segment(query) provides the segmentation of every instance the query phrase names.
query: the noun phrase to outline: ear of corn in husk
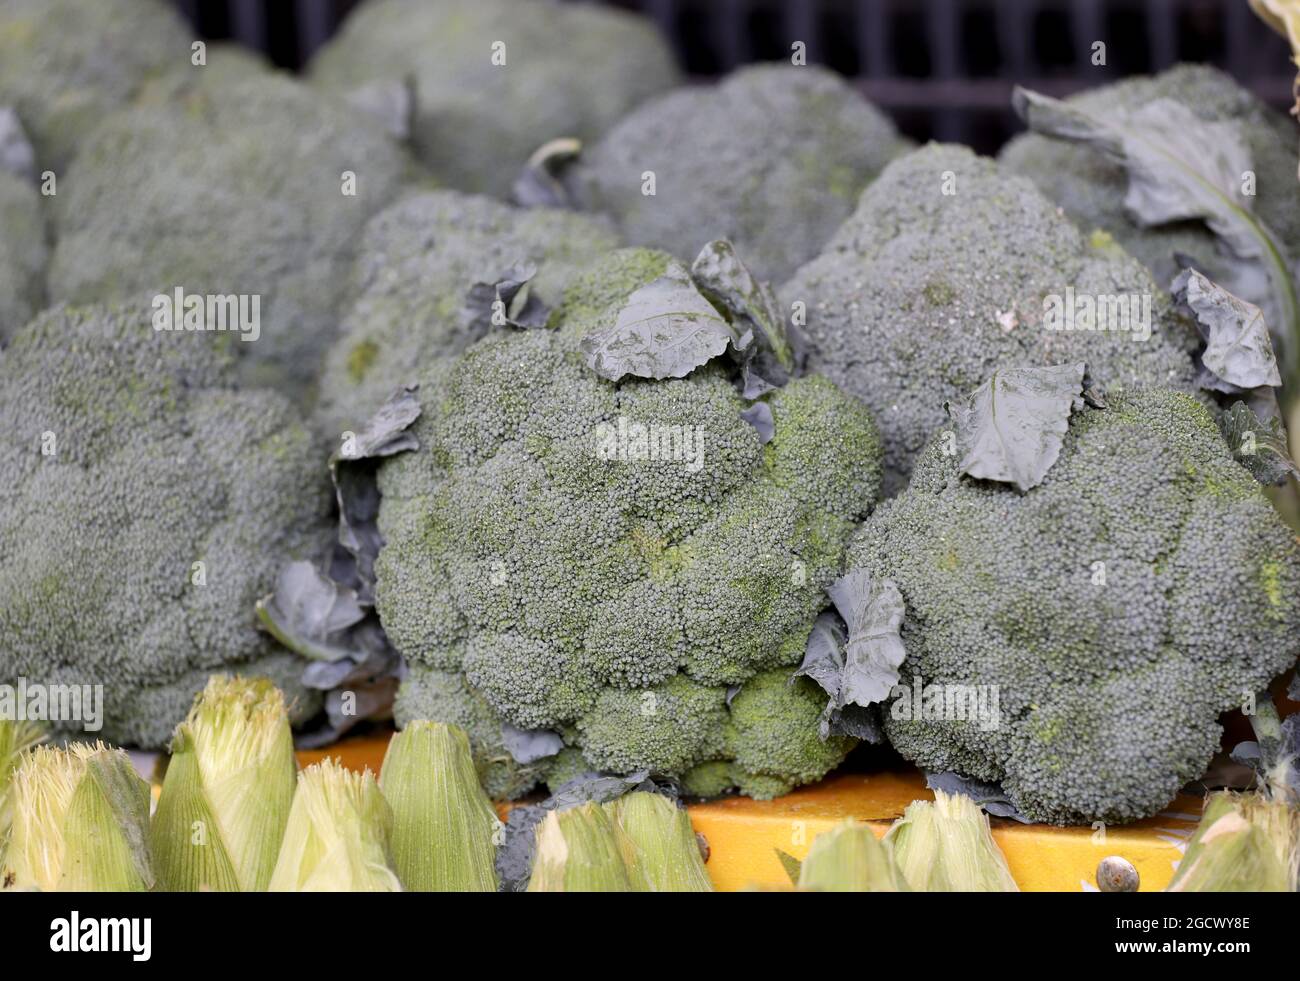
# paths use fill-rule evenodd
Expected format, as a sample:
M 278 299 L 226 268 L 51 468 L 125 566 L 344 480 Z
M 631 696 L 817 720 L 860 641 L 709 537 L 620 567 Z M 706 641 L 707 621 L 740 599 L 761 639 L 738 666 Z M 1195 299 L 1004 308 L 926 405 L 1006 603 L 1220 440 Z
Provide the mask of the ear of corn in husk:
M 0 860 L 3 860 L 12 820 L 12 796 L 11 792 L 12 776 L 18 765 L 22 753 L 45 739 L 47 734 L 45 727 L 35 722 L 0 719 Z
M 301 771 L 277 863 L 268 887 L 271 892 L 390 892 L 402 889 L 391 864 L 387 846 L 393 817 L 371 771 L 352 772 L 330 758 Z
M 992 837 L 988 818 L 970 797 L 935 790 L 935 801 L 914 800 L 890 829 L 885 839 L 911 891 L 949 892 L 1019 891 L 1004 857 Z
M 213 676 L 184 721 L 177 727 L 152 829 L 153 850 L 161 888 L 174 891 L 265 891 L 278 858 L 294 792 L 296 766 L 288 717 L 282 693 L 268 680 Z
M 66 749 L 40 746 L 25 753 L 12 776 L 13 812 L 12 836 L 0 873 L 0 878 L 9 888 L 49 891 L 143 891 L 152 888 L 155 880 L 148 847 L 149 786 L 135 771 L 125 751 L 96 744 L 74 744 Z
M 1198 827 L 1166 891 L 1211 892 L 1292 892 L 1300 888 L 1300 811 L 1284 802 L 1257 793 L 1244 795 L 1222 792 L 1209 795 Z
M 617 827 L 609 811 L 599 803 L 587 802 L 565 810 L 549 812 L 537 827 L 532 872 L 528 887 L 528 892 L 633 892 L 633 883 L 628 873 Z
M 712 892 L 713 888 L 688 813 L 673 801 L 660 794 L 636 791 L 604 805 L 615 824 L 625 865 L 634 891 L 653 892 Z
M 817 836 L 799 869 L 798 886 L 801 890 L 832 892 L 890 892 L 909 891 L 908 885 L 889 848 L 878 840 L 868 825 L 847 820 L 836 827 Z
M 498 883 L 495 867 L 497 838 L 501 824 L 479 782 L 466 733 L 457 726 L 426 721 L 413 721 L 392 738 L 381 769 L 380 786 L 393 814 L 391 849 L 393 865 L 404 889 L 412 891 L 495 891 Z

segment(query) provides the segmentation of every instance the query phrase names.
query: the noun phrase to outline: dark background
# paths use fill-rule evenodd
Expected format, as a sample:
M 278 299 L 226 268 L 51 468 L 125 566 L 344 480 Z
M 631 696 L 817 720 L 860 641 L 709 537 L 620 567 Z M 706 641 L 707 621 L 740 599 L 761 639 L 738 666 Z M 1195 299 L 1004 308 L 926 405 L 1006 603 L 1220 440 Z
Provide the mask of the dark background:
M 1020 128 L 1007 107 L 1013 82 L 1058 95 L 1131 74 L 1158 71 L 1181 60 L 1215 63 L 1279 108 L 1292 104 L 1288 46 L 1252 14 L 1245 0 L 606 0 L 606 5 L 639 11 L 652 18 L 672 41 L 683 67 L 694 76 L 713 76 L 750 61 L 788 58 L 792 40 L 806 41 L 809 61 L 823 63 L 858 81 L 865 94 L 892 115 L 902 130 L 913 138 L 961 141 L 989 154 Z M 267 53 L 281 67 L 298 69 L 360 0 L 173 0 L 202 37 L 237 40 Z M 1105 41 L 1108 65 L 1101 69 L 1090 64 L 1092 42 Z

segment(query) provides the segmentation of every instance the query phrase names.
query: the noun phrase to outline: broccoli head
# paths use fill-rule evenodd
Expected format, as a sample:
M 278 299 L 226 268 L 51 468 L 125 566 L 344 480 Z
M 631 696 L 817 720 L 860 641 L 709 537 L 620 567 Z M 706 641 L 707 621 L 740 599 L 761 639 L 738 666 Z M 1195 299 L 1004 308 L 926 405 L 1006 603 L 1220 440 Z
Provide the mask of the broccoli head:
M 1017 137 L 1004 148 L 1000 158 L 1007 170 L 1030 179 L 1084 229 L 1102 228 L 1151 270 L 1160 286 L 1167 287 L 1180 270 L 1176 255 L 1190 256 L 1193 266 L 1219 283 L 1229 281 L 1214 235 L 1200 223 L 1180 222 L 1149 228 L 1139 227 L 1127 214 L 1124 203 L 1129 179 L 1124 168 L 1089 147 L 1031 133 Z M 1300 213 L 1295 206 L 1296 170 L 1294 123 L 1272 109 L 1224 73 L 1207 65 L 1180 65 L 1155 76 L 1138 76 L 1081 93 L 1066 101 L 1089 111 L 1135 110 L 1159 99 L 1174 99 L 1205 122 L 1236 123 L 1251 155 L 1256 177 L 1254 210 L 1293 252 L 1300 250 Z M 1262 297 L 1247 296 L 1256 303 Z
M 105 114 L 130 102 L 143 83 L 171 72 L 185 72 L 191 65 L 191 34 L 171 4 L 148 0 L 5 0 L 0 5 L 0 103 L 15 106 L 32 140 L 42 167 L 62 171 L 72 158 L 86 135 Z
M 0 344 L 30 319 L 42 306 L 44 274 L 48 252 L 40 197 L 35 187 L 22 177 L 0 169 Z
M 1191 387 L 1196 376 L 1191 355 L 1196 336 L 1173 312 L 1169 301 L 1144 268 L 1105 236 L 1086 237 L 1026 179 L 1010 176 L 962 147 L 931 144 L 891 164 L 863 194 L 857 210 L 818 257 L 803 267 L 780 291 L 788 309 L 805 309 L 816 367 L 869 406 L 885 437 L 887 493 L 903 486 L 915 455 L 943 419 L 943 403 L 978 386 L 995 366 L 1087 361 L 1094 385 Z M 1074 330 L 1047 329 L 1051 297 L 1067 303 L 1090 297 L 1101 311 L 1106 297 L 1123 299 L 1132 318 L 1129 329 L 1087 329 L 1103 321 L 1078 316 Z
M 834 73 L 815 67 L 763 66 L 739 70 L 714 86 L 682 88 L 651 101 L 619 122 L 565 175 L 574 197 L 583 207 L 613 214 L 629 243 L 664 249 L 686 260 L 693 259 L 708 236 L 732 240 L 757 277 L 782 280 L 817 253 L 852 211 L 860 192 L 906 145 L 886 118 Z M 645 192 L 647 171 L 654 173 L 654 194 Z
M 893 580 L 907 605 L 902 634 L 907 650 L 895 698 L 884 707 L 886 734 L 899 753 L 924 767 L 1000 783 L 1014 805 L 1031 819 L 1056 823 L 1127 822 L 1154 813 L 1204 770 L 1221 739 L 1217 715 L 1242 703 L 1296 661 L 1300 648 L 1300 548 L 1249 473 L 1235 462 L 1208 409 L 1186 393 L 1153 389 L 1107 394 L 1105 407 L 1075 410 L 1058 459 L 1042 483 L 1022 494 L 1007 485 L 958 476 L 959 459 L 941 432 L 919 457 L 907 491 L 875 510 L 850 545 L 850 565 Z
M 462 313 L 472 283 L 494 284 L 522 263 L 534 266 L 536 273 L 529 286 L 543 299 L 557 300 L 576 267 L 618 246 L 615 234 L 601 219 L 553 209 L 516 209 L 484 197 L 446 190 L 413 194 L 376 215 L 367 226 L 358 250 L 351 296 L 341 321 L 340 336 L 327 356 L 317 412 L 328 432 L 361 423 L 383 403 L 396 385 L 415 380 L 417 368 L 438 354 L 454 354 L 473 335 Z
M 648 21 L 623 11 L 537 0 L 525 4 L 512 0 L 378 0 L 361 6 L 310 64 L 310 77 L 317 86 L 340 95 L 361 96 L 368 88 L 410 82 L 412 104 L 411 139 L 417 154 L 443 183 L 464 190 L 505 196 L 533 150 L 559 136 L 592 140 L 639 102 L 675 84 L 679 78 L 670 49 Z
M 732 761 L 741 787 L 765 796 L 823 775 L 847 753 L 848 740 L 819 742 L 816 725 L 826 698 L 802 683 L 787 688 L 829 584 L 840 573 L 847 536 L 874 502 L 880 478 L 880 439 L 866 410 L 821 376 L 805 375 L 764 396 L 774 424 L 769 442 L 740 415 L 747 407 L 723 365 L 712 361 L 680 378 L 606 380 L 587 366 L 579 345 L 585 336 L 614 322 L 630 294 L 661 276 L 674 260 L 660 252 L 623 249 L 602 257 L 576 276 L 546 329 L 489 333 L 457 358 L 435 358 L 422 373 L 423 413 L 412 428 L 420 449 L 389 458 L 381 467 L 379 527 L 386 542 L 376 561 L 376 604 L 389 640 L 412 664 L 398 716 L 454 721 L 475 733 L 481 770 L 498 763 L 492 781 L 516 794 L 544 775 L 500 759 L 501 725 L 555 733 L 597 770 L 680 776 L 710 760 Z
M 104 686 L 104 738 L 146 746 L 163 745 L 212 670 L 235 668 L 247 674 L 268 673 L 310 714 L 315 704 L 293 684 L 291 662 L 254 628 L 254 603 L 271 588 L 283 556 L 307 556 L 325 542 L 329 492 L 321 483 L 311 441 L 284 398 L 267 390 L 240 392 L 230 386 L 231 362 L 222 351 L 228 336 L 154 332 L 147 303 L 47 310 L 18 332 L 0 358 L 0 418 L 4 419 L 0 473 L 0 680 Z
M 51 299 L 79 303 L 132 299 L 141 294 L 242 295 L 260 298 L 260 337 L 240 345 L 242 376 L 249 382 L 304 392 L 318 373 L 322 347 L 331 339 L 355 244 L 367 218 L 396 195 L 413 167 L 401 148 L 366 117 L 281 75 L 259 72 L 225 85 L 195 85 L 175 103 L 142 105 L 112 115 L 85 142 L 54 202 L 55 247 L 48 282 Z

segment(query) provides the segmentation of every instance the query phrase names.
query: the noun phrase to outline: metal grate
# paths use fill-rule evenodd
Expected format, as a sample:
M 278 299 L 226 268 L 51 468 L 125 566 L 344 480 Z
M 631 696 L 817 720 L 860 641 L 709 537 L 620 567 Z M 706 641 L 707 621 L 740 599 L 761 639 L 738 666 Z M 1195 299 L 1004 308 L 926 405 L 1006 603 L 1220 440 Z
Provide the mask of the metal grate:
M 1161 70 L 1182 59 L 1217 64 L 1279 108 L 1290 104 L 1289 54 L 1284 43 L 1253 16 L 1244 0 L 609 0 L 607 4 L 648 14 L 672 41 L 683 65 L 693 76 L 714 76 L 751 61 L 789 57 L 791 41 L 805 42 L 809 61 L 823 63 L 858 81 L 865 94 L 893 115 L 904 132 L 919 140 L 932 138 L 965 142 L 991 153 L 1018 127 L 1008 108 L 1011 85 L 1017 82 L 1058 95 L 1129 74 Z M 358 0 L 175 0 L 202 37 L 235 39 L 263 51 L 282 67 L 299 68 L 332 33 Z M 1106 44 L 1107 65 L 1095 68 L 1090 62 L 1091 46 L 1097 40 Z

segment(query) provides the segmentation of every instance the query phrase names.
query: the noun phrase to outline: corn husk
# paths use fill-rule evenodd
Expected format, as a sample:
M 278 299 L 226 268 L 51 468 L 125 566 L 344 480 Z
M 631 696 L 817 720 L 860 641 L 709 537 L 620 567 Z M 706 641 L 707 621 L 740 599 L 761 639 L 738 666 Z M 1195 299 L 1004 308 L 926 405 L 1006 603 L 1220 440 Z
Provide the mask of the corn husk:
M 1260 794 L 1236 794 L 1224 792 L 1210 795 L 1196 831 L 1166 892 L 1292 892 L 1300 888 L 1300 810 Z
M 17 767 L 22 753 L 45 739 L 47 734 L 45 727 L 35 722 L 0 719 L 0 860 L 3 860 L 12 821 L 12 804 L 11 783 L 13 773 Z
M 836 827 L 817 836 L 799 869 L 798 886 L 801 890 L 829 892 L 894 892 L 909 891 L 908 885 L 889 848 L 879 841 L 868 825 L 847 820 Z
M 294 793 L 296 764 L 287 712 L 282 694 L 268 680 L 213 676 L 174 735 L 170 759 L 154 819 L 151 838 L 161 888 L 173 891 L 266 891 L 278 857 Z
M 68 748 L 38 747 L 25 753 L 12 777 L 13 811 L 12 835 L 0 880 L 13 889 L 51 891 L 145 891 L 155 882 L 147 844 L 150 796 L 148 785 L 135 771 L 126 752 L 96 743 L 72 745 Z
M 382 766 L 379 784 L 394 816 L 391 843 L 392 863 L 404 889 L 412 891 L 495 891 L 498 883 L 495 867 L 496 847 L 500 821 L 478 781 L 467 736 L 458 726 L 415 720 L 392 738 Z
M 609 811 L 600 803 L 588 802 L 566 810 L 549 812 L 537 827 L 532 872 L 528 887 L 528 892 L 633 892 L 633 884 L 626 867 L 619 831 Z
M 396 874 L 392 869 L 387 848 L 393 816 L 369 768 L 360 774 L 347 769 L 330 758 L 304 769 L 300 774 L 277 864 L 270 880 L 269 892 L 392 892 L 402 890 Z
M 713 888 L 688 813 L 674 802 L 659 794 L 637 791 L 605 805 L 619 832 L 620 848 L 633 890 L 643 892 L 712 892 Z
M 935 801 L 913 801 L 884 838 L 910 889 L 923 892 L 1000 891 L 1019 891 L 1003 855 L 992 837 L 987 816 L 970 797 L 935 790 Z

